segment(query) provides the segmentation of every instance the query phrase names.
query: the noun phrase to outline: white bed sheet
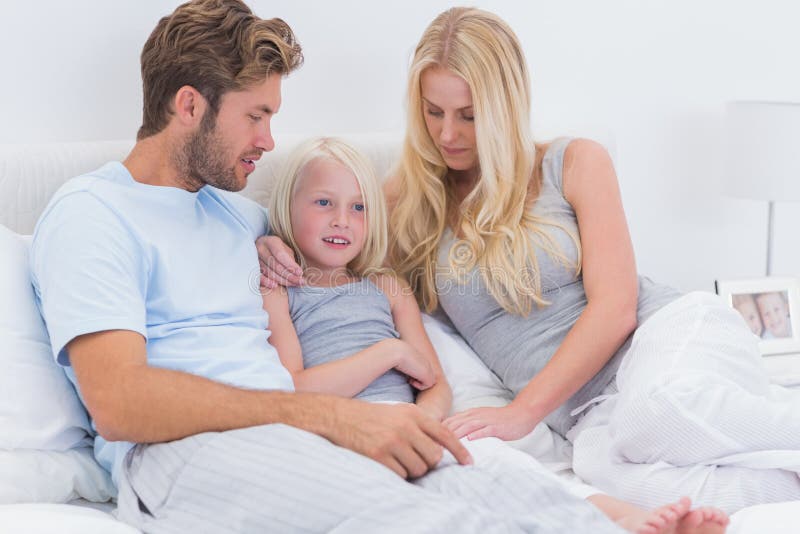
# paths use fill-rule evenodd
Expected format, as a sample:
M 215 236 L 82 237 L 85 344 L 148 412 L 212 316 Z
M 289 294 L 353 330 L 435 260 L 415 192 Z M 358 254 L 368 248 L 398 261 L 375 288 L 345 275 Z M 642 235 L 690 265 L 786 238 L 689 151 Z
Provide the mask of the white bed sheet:
M 74 502 L 69 504 L 53 504 L 37 503 L 0 505 L 0 533 L 19 534 L 140 534 L 138 530 L 127 525 L 117 520 L 107 511 L 98 510 L 95 506 L 89 507 Z
M 83 503 L 74 502 L 69 504 L 26 504 L 0 505 L 0 532 L 19 534 L 51 534 L 55 532 L 62 534 L 141 534 L 139 531 L 116 520 L 110 513 L 113 506 L 105 512 Z M 793 502 L 759 505 L 742 510 L 733 515 L 728 530 L 728 534 L 796 534 L 800 529 L 800 502 Z
M 511 393 L 503 387 L 498 378 L 486 368 L 477 356 L 451 326 L 432 317 L 424 316 L 426 330 L 440 358 L 446 375 L 450 381 L 453 389 L 454 412 L 477 406 L 503 406 L 512 400 Z M 746 508 L 732 515 L 728 534 L 800 534 L 800 500 L 791 502 L 759 505 Z M 571 469 L 572 451 L 569 442 L 549 429 L 545 424 L 540 424 L 527 437 L 509 444 L 536 457 L 546 466 L 561 476 L 574 481 L 582 482 Z M 784 384 L 796 386 L 800 381 L 793 381 L 799 369 L 796 362 L 782 362 L 785 380 L 773 380 Z M 789 371 L 796 373 L 790 376 Z
M 62 534 L 136 534 L 140 532 L 116 520 L 112 514 L 115 507 L 113 503 L 94 503 L 80 499 L 67 504 L 24 504 L 0 505 L 0 533 L 34 534 L 58 532 Z M 450 326 L 426 315 L 423 323 L 442 361 L 443 366 L 453 388 L 454 410 L 461 410 L 476 406 L 502 406 L 511 401 L 511 395 L 500 382 L 482 363 Z M 732 516 L 728 534 L 797 534 L 800 530 L 800 501 L 759 505 L 741 510 Z M 571 445 L 543 424 L 536 427 L 530 435 L 511 444 L 515 447 L 534 456 L 559 475 L 574 480 L 579 478 L 571 471 Z

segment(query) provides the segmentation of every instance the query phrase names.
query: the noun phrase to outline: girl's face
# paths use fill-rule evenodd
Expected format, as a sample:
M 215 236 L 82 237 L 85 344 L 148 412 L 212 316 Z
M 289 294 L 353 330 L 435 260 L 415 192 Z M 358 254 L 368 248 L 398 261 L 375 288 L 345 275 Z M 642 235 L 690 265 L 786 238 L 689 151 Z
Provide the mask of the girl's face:
M 349 169 L 337 161 L 327 158 L 318 158 L 307 164 L 303 170 L 291 199 L 290 216 L 295 240 L 309 268 L 318 271 L 306 273 L 309 279 L 320 276 L 318 285 L 337 284 L 330 276 L 340 274 L 346 267 L 362 250 L 366 235 L 365 223 L 366 207 L 356 178 Z
M 762 320 L 767 330 L 771 332 L 776 337 L 790 337 L 789 309 L 779 292 L 768 293 L 760 294 L 756 299 Z
M 478 160 L 471 89 L 463 78 L 442 67 L 432 67 L 425 70 L 421 75 L 422 110 L 428 132 L 448 167 L 457 171 L 471 171 L 478 169 Z

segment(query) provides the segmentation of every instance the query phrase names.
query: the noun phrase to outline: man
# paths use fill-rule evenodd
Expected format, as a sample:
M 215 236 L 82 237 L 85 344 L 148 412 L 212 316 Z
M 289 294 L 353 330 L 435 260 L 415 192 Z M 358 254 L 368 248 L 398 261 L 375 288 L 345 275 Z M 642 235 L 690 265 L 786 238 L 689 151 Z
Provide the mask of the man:
M 144 119 L 133 150 L 123 162 L 114 162 L 65 184 L 53 198 L 37 224 L 31 258 L 34 284 L 56 357 L 75 384 L 97 430 L 96 457 L 110 472 L 119 489 L 119 517 L 148 532 L 235 531 L 426 530 L 517 530 L 558 531 L 575 522 L 600 525 L 598 532 L 617 530 L 586 503 L 568 496 L 554 483 L 524 478 L 524 470 L 506 470 L 508 481 L 491 488 L 492 472 L 452 464 L 465 472 L 465 486 L 461 496 L 447 496 L 409 484 L 403 479 L 421 477 L 439 462 L 446 448 L 460 464 L 471 464 L 470 455 L 447 429 L 412 406 L 389 406 L 293 392 L 292 380 L 268 341 L 267 317 L 250 282 L 259 265 L 253 241 L 268 229 L 265 210 L 232 192 L 242 189 L 261 154 L 274 148 L 269 120 L 280 109 L 280 79 L 300 65 L 303 57 L 291 29 L 281 19 L 259 20 L 240 0 L 198 0 L 183 5 L 160 21 L 143 48 Z

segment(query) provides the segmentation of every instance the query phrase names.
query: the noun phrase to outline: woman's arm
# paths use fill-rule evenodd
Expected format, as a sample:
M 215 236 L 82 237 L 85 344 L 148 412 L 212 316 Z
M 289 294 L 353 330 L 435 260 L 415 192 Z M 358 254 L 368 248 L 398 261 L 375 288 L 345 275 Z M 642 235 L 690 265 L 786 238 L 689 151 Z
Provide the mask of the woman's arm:
M 462 413 L 448 420 L 447 424 L 459 437 L 467 435 L 474 439 L 490 435 L 508 439 L 517 439 L 527 434 L 547 415 L 562 404 L 598 373 L 635 328 L 638 294 L 635 261 L 616 176 L 610 157 L 602 146 L 589 140 L 575 140 L 566 148 L 563 173 L 564 194 L 576 213 L 582 249 L 582 269 L 587 305 L 552 358 L 507 407 L 499 409 L 478 409 Z
M 375 278 L 379 286 L 389 299 L 394 322 L 401 339 L 407 343 L 428 361 L 433 371 L 435 382 L 433 386 L 418 393 L 415 403 L 424 411 L 438 420 L 443 420 L 450 412 L 452 401 L 452 392 L 435 351 L 424 329 L 420 310 L 412 291 L 408 284 L 392 276 L 381 276 Z
M 362 391 L 372 382 L 387 371 L 397 367 L 418 381 L 419 387 L 429 387 L 432 381 L 429 371 L 421 366 L 407 365 L 408 351 L 405 343 L 395 339 L 386 339 L 347 357 L 309 368 L 304 367 L 301 346 L 289 312 L 287 290 L 283 286 L 263 292 L 263 308 L 268 312 L 271 334 L 269 341 L 277 350 L 282 363 L 292 375 L 297 391 L 323 393 L 352 398 Z

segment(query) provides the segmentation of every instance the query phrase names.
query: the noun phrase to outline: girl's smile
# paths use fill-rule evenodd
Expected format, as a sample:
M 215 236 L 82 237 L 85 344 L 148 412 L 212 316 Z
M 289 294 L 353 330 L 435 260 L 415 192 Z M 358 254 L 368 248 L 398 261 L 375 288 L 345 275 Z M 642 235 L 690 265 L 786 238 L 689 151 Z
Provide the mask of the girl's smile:
M 290 216 L 296 242 L 305 260 L 307 269 L 312 270 L 318 285 L 334 284 L 341 275 L 347 272 L 348 264 L 361 252 L 366 235 L 365 224 L 365 206 L 362 193 L 356 178 L 348 168 L 335 160 L 327 158 L 317 158 L 309 163 L 301 172 L 291 199 Z

